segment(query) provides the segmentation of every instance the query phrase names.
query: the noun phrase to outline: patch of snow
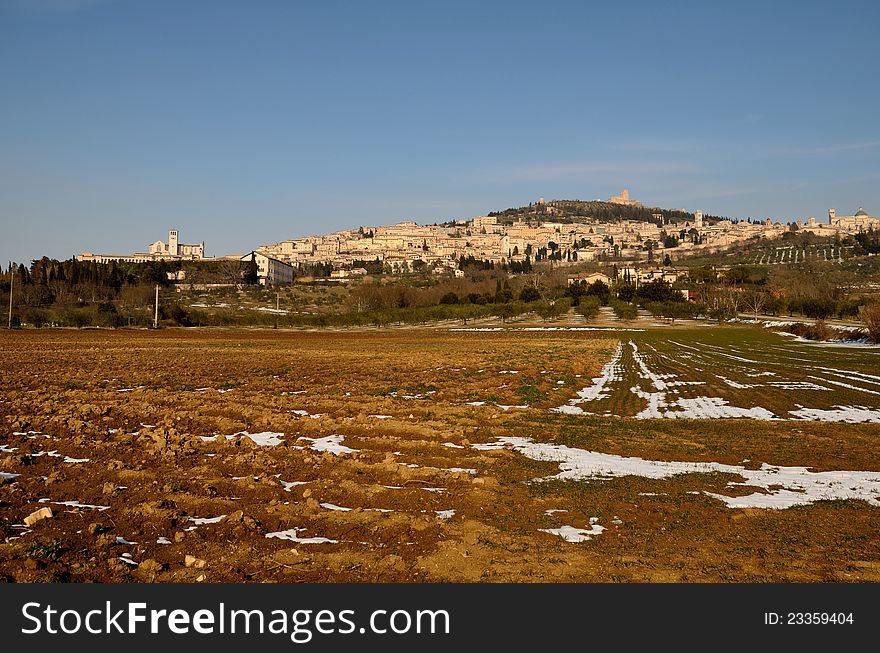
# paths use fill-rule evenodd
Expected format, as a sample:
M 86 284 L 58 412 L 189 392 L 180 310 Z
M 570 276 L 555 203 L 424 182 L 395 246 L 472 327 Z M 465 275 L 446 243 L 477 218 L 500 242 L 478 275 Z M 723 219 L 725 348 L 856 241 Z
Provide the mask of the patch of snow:
M 320 506 L 332 511 L 336 511 L 347 512 L 352 510 L 351 508 L 339 506 L 328 502 L 320 503 Z
M 310 483 L 306 481 L 296 481 L 286 482 L 280 480 L 281 485 L 283 486 L 284 490 L 289 492 L 293 487 Z
M 579 407 L 574 405 L 565 405 L 551 409 L 551 411 L 563 414 L 574 415 L 589 415 L 594 413 L 585 411 Z
M 768 385 L 777 388 L 788 390 L 805 390 L 828 391 L 831 389 L 808 381 L 770 381 Z
M 733 497 L 712 493 L 705 494 L 723 501 L 730 507 L 749 507 L 782 509 L 823 500 L 863 500 L 872 505 L 880 507 L 880 472 L 846 471 L 812 472 L 806 467 L 787 467 L 762 464 L 758 470 L 712 462 L 686 462 L 646 460 L 638 457 L 626 457 L 557 445 L 535 442 L 529 437 L 499 437 L 495 443 L 473 445 L 475 449 L 488 450 L 509 447 L 533 460 L 560 462 L 560 474 L 535 480 L 556 480 L 606 479 L 624 476 L 638 476 L 655 479 L 662 479 L 681 474 L 702 473 L 727 473 L 744 478 L 744 482 L 731 482 L 729 486 L 758 488 L 765 490 L 745 496 Z
M 477 470 L 470 468 L 453 467 L 451 468 L 441 468 L 445 471 L 453 472 L 458 473 L 465 473 L 473 475 L 477 475 Z
M 834 368 L 818 367 L 816 369 L 825 371 L 829 371 L 850 380 L 854 380 L 864 382 L 875 385 L 880 385 L 880 376 L 868 374 L 856 371 L 842 370 Z
M 318 419 L 322 417 L 322 414 L 310 414 L 308 411 L 300 409 L 290 410 L 289 412 L 298 416 L 311 418 L 312 419 Z
M 56 449 L 51 451 L 43 451 L 35 452 L 30 454 L 31 457 L 39 457 L 45 455 L 52 457 L 61 457 L 61 454 L 58 453 Z
M 743 384 L 729 379 L 721 375 L 715 375 L 729 386 L 738 389 L 747 389 L 756 387 L 760 387 L 760 384 Z
M 9 479 L 18 477 L 21 474 L 2 472 L 0 472 L 0 479 Z
M 829 409 L 821 409 L 805 408 L 798 404 L 798 410 L 788 411 L 800 419 L 817 421 L 855 423 L 880 423 L 880 410 L 862 406 L 836 406 Z
M 575 543 L 590 540 L 593 536 L 601 534 L 606 529 L 596 523 L 591 523 L 590 529 L 581 529 L 568 525 L 563 526 L 555 529 L 538 529 L 539 531 L 562 537 L 565 541 Z
M 291 541 L 302 544 L 324 544 L 322 543 L 335 544 L 339 541 L 323 537 L 299 537 L 298 533 L 305 530 L 304 528 L 292 528 L 284 531 L 267 533 L 265 538 L 276 538 Z
M 160 537 L 156 540 L 156 544 L 163 545 L 169 545 L 173 543 L 167 538 L 163 536 L 161 537 Z
M 91 460 L 87 458 L 76 459 L 78 458 L 73 458 L 68 456 L 64 456 L 63 462 L 76 464 L 77 463 L 83 463 L 88 462 Z
M 51 501 L 48 499 L 40 499 L 39 503 L 51 503 L 55 505 L 59 505 L 69 507 L 88 509 L 92 509 L 102 511 L 109 509 L 111 506 L 106 506 L 86 504 L 81 504 L 78 500 L 62 501 Z
M 127 539 L 121 536 L 117 536 L 115 541 L 114 544 L 121 545 L 133 545 L 138 543 L 136 542 L 128 541 Z
M 456 444 L 452 442 L 446 442 L 441 445 L 446 447 L 460 449 L 464 449 L 465 447 L 461 445 Z
M 331 453 L 337 455 L 355 453 L 359 451 L 345 446 L 341 444 L 345 437 L 344 435 L 336 434 L 319 438 L 313 438 L 302 436 L 297 439 L 307 440 L 311 442 L 310 448 L 316 451 Z
M 439 518 L 445 520 L 451 519 L 457 512 L 453 509 L 447 510 L 436 510 L 434 511 Z
M 391 415 L 373 414 L 372 414 L 368 416 L 375 419 L 385 420 L 383 419 L 391 419 L 392 417 Z
M 831 379 L 811 376 L 808 378 L 811 378 L 825 382 L 837 386 L 857 391 L 862 393 L 880 396 L 880 391 L 877 391 L 849 384 L 844 382 L 838 381 Z
M 188 521 L 192 522 L 196 525 L 217 524 L 228 516 L 224 514 L 219 516 L 210 518 L 188 517 Z
M 623 368 L 621 364 L 623 348 L 623 344 L 619 342 L 611 360 L 603 366 L 600 376 L 592 379 L 592 385 L 577 391 L 578 399 L 574 399 L 569 402 L 569 406 L 564 406 L 553 410 L 557 412 L 572 414 L 582 414 L 582 409 L 577 412 L 571 410 L 575 404 L 598 400 L 609 396 L 606 387 L 610 382 L 622 380 Z
M 266 432 L 256 433 L 252 434 L 246 431 L 241 431 L 234 434 L 224 436 L 226 440 L 231 440 L 239 436 L 245 436 L 257 444 L 263 446 L 278 446 L 282 441 L 283 433 Z M 217 441 L 218 435 L 212 436 L 198 436 L 202 441 L 209 442 Z
M 548 516 L 552 515 L 556 513 L 564 513 L 569 511 L 565 509 L 548 509 L 544 511 L 544 514 Z

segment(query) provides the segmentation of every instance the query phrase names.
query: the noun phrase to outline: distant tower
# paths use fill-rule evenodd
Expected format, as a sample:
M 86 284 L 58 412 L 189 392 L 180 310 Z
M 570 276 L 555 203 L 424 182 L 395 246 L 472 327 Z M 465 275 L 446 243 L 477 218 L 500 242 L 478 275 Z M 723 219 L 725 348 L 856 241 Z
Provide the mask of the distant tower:
M 701 210 L 697 210 L 694 212 L 695 220 L 695 227 L 698 231 L 703 228 L 703 214 Z
M 545 198 L 543 197 L 539 197 L 538 202 L 539 205 L 544 205 L 545 203 Z
M 829 208 L 828 213 L 829 220 L 829 224 L 832 224 L 834 220 L 836 217 L 836 209 L 834 208 Z
M 174 229 L 169 230 L 169 237 L 168 250 L 170 255 L 178 255 L 178 230 Z

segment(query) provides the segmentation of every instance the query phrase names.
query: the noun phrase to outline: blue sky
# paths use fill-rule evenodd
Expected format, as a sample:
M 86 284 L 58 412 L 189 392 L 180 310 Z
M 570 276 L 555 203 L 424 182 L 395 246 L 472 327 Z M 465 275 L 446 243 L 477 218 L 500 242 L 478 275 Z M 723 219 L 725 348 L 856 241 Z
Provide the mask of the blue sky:
M 877 47 L 880 2 L 366 2 L 253 0 L 0 0 L 0 261 L 26 261 L 44 255 L 65 259 L 83 251 L 123 253 L 142 250 L 176 226 L 184 243 L 205 240 L 209 256 L 228 254 L 298 236 L 410 219 L 427 222 L 470 217 L 544 198 L 603 199 L 627 186 L 634 197 L 652 205 L 740 217 L 788 219 L 824 215 L 831 205 L 847 215 L 862 205 L 873 215 L 880 214 L 880 70 Z

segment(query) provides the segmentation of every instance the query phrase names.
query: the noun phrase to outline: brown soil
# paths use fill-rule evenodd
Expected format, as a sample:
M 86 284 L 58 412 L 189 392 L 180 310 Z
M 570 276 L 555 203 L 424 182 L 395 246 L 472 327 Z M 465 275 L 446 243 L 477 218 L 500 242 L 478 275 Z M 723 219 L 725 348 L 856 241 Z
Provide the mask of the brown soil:
M 273 331 L 9 331 L 0 336 L 0 472 L 19 475 L 0 480 L 0 579 L 23 582 L 619 581 L 880 580 L 880 510 L 859 502 L 835 502 L 782 511 L 729 510 L 719 502 L 690 492 L 720 481 L 685 477 L 662 481 L 628 478 L 608 482 L 529 484 L 531 478 L 556 473 L 556 464 L 530 461 L 508 450 L 480 451 L 469 446 L 503 434 L 571 440 L 612 453 L 615 448 L 672 459 L 695 458 L 708 449 L 725 462 L 741 462 L 743 453 L 727 431 L 718 438 L 691 425 L 642 422 L 615 440 L 606 425 L 626 420 L 581 420 L 549 413 L 595 376 L 617 343 L 594 333 L 497 333 L 424 331 L 313 333 Z M 849 469 L 873 469 L 877 427 L 799 424 L 805 445 L 813 448 L 817 463 L 841 454 L 835 440 L 849 432 Z M 592 540 L 575 544 L 537 530 L 569 524 L 584 528 L 593 516 L 607 529 Z M 338 434 L 353 452 L 338 455 L 313 449 L 312 440 Z M 788 425 L 749 423 L 749 442 L 787 432 Z M 328 537 L 337 543 L 298 543 L 266 535 L 290 529 L 301 538 Z M 278 446 L 259 446 L 239 431 L 280 433 Z M 24 517 L 49 506 L 54 516 L 22 529 Z M 61 505 L 71 500 L 108 509 Z M 192 521 L 224 516 L 213 524 Z

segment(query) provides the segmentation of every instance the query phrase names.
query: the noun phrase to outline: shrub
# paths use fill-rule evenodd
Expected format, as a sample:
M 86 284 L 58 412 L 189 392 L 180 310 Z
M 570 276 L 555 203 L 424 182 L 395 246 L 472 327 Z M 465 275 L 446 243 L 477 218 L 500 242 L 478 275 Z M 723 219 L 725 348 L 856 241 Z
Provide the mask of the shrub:
M 519 295 L 519 299 L 524 302 L 534 302 L 540 300 L 541 296 L 537 288 L 531 287 L 525 287 L 520 291 Z
M 594 320 L 599 314 L 600 298 L 596 296 L 588 296 L 582 298 L 577 308 L 578 313 L 582 315 L 587 320 Z
M 614 312 L 617 318 L 626 321 L 630 321 L 636 319 L 638 314 L 637 306 L 631 303 L 622 301 L 616 301 L 611 304 Z
M 876 343 L 880 343 L 880 301 L 875 301 L 861 307 L 860 314 L 860 318 L 866 325 L 870 339 Z

